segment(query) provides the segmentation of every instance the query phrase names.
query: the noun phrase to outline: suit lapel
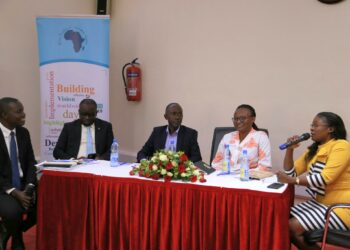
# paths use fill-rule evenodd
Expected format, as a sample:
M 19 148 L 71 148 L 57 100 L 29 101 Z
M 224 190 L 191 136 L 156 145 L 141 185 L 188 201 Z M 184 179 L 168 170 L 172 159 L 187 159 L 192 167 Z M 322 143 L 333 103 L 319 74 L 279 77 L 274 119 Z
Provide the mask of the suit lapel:
M 161 144 L 159 149 L 164 149 L 165 147 L 167 135 L 166 131 L 167 127 L 166 125 L 163 130 L 162 128 L 162 130 L 160 136 L 160 142 Z
M 81 126 L 82 126 L 79 120 L 77 120 L 77 122 L 75 124 L 74 128 L 74 132 L 76 136 L 76 142 L 74 146 L 75 148 L 75 153 L 76 157 L 78 155 L 81 141 L 81 136 L 82 130 Z
M 0 131 L 0 149 L 4 152 L 2 153 L 7 154 L 8 157 L 10 157 L 9 154 L 6 144 L 5 139 L 1 130 Z
M 182 127 L 181 125 L 178 133 L 177 140 L 176 151 L 178 151 L 184 147 L 182 147 L 184 140 L 184 132 L 183 125 Z
M 98 149 L 98 145 L 102 145 L 101 140 L 102 127 L 101 123 L 97 118 L 95 121 L 95 144 L 96 152 L 101 152 Z
M 25 146 L 24 142 L 25 144 L 24 136 L 23 132 L 21 128 L 17 127 L 16 130 L 16 140 L 18 149 L 18 153 L 19 161 L 22 163 L 22 162 Z M 22 166 L 22 164 L 20 165 Z M 20 138 L 22 139 L 19 139 Z

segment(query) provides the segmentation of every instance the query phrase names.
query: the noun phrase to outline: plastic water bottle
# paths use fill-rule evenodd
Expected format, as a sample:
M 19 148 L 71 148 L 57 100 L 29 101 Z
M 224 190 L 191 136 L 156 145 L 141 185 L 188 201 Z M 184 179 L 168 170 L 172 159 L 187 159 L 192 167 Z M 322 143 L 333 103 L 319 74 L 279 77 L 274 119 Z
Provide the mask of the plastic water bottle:
M 229 173 L 231 172 L 231 167 L 230 163 L 231 159 L 231 155 L 230 148 L 228 144 L 225 144 L 224 147 L 224 171 L 228 171 L 226 172 Z
M 119 146 L 118 142 L 116 138 L 114 138 L 111 147 L 110 161 L 110 165 L 111 167 L 115 167 L 119 166 Z
M 249 181 L 249 161 L 247 151 L 246 149 L 243 149 L 242 153 L 243 153 L 242 155 L 240 167 L 240 180 L 243 181 Z

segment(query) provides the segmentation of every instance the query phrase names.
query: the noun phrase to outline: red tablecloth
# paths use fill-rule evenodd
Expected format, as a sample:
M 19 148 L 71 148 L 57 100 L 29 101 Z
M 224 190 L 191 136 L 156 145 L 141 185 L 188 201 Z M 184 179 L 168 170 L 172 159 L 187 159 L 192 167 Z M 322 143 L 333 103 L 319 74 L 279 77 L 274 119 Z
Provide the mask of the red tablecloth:
M 288 226 L 289 210 L 292 196 L 289 188 L 282 194 L 269 193 L 239 189 L 234 189 L 177 183 L 167 183 L 129 178 L 104 177 L 89 174 L 54 172 L 47 171 L 41 178 L 38 195 L 37 250 L 60 249 L 76 250 L 87 249 L 98 249 L 102 250 L 111 249 L 211 249 L 268 249 L 285 250 L 290 249 Z

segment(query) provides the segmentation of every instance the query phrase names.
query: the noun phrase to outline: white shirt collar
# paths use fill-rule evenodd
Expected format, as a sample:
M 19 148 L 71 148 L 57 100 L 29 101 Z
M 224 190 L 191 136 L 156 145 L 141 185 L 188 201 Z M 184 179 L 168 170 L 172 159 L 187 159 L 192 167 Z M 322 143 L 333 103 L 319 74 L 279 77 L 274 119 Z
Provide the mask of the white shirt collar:
M 1 129 L 4 136 L 5 137 L 9 137 L 11 132 L 13 131 L 16 135 L 16 127 L 14 130 L 10 130 L 7 128 L 0 122 L 0 129 Z
M 82 127 L 86 129 L 86 128 L 90 127 L 92 129 L 96 128 L 95 127 L 95 123 L 91 124 L 90 126 L 86 126 L 82 124 L 81 125 Z
M 180 125 L 176 131 L 175 130 L 173 134 L 175 134 L 176 133 L 177 135 L 181 126 Z M 167 126 L 166 131 L 168 135 L 170 134 L 169 130 L 169 126 Z

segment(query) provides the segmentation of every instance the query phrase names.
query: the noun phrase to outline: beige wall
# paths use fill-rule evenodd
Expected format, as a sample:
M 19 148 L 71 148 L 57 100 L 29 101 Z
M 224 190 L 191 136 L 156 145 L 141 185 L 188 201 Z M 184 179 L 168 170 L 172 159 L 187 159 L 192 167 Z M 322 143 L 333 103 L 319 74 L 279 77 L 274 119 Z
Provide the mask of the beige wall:
M 22 101 L 25 107 L 26 117 L 26 127 L 30 130 L 35 154 L 39 157 L 40 125 L 40 89 L 39 66 L 37 43 L 36 25 L 35 20 L 36 16 L 44 15 L 67 14 L 95 14 L 95 1 L 91 0 L 84 0 L 80 1 L 74 0 L 61 0 L 57 1 L 49 0 L 0 0 L 0 97 L 9 96 L 15 97 Z
M 246 102 L 257 108 L 257 125 L 269 129 L 273 152 L 273 163 L 277 168 L 281 165 L 283 154 L 276 148 L 289 135 L 302 133 L 309 130 L 309 124 L 317 112 L 327 110 L 340 114 L 350 129 L 350 121 L 348 83 L 350 79 L 349 61 L 350 57 L 350 0 L 331 6 L 321 4 L 315 0 L 272 0 L 268 1 L 248 0 L 149 0 L 145 1 L 131 0 L 113 0 L 111 26 L 110 96 L 111 112 L 110 116 L 117 136 L 120 140 L 122 153 L 131 156 L 135 155 L 148 137 L 153 126 L 165 124 L 163 116 L 165 106 L 170 102 L 178 102 L 184 107 L 184 124 L 197 129 L 199 133 L 199 140 L 204 160 L 208 161 L 213 130 L 215 126 L 231 126 L 231 117 L 236 106 Z M 95 1 L 77 0 L 44 1 L 0 0 L 0 72 L 1 96 L 15 96 L 24 102 L 27 114 L 27 126 L 31 132 L 36 154 L 39 155 L 39 82 L 38 57 L 35 19 L 36 15 L 65 14 L 95 14 Z M 126 102 L 120 72 L 123 64 L 139 56 L 143 72 L 143 99 L 140 103 Z
M 257 109 L 257 125 L 269 129 L 273 152 L 273 161 L 275 166 L 281 165 L 283 155 L 278 149 L 278 144 L 284 141 L 288 135 L 299 134 L 309 130 L 309 125 L 315 114 L 320 111 L 329 110 L 339 113 L 350 127 L 350 121 L 348 83 L 350 79 L 349 61 L 350 57 L 350 15 L 350 0 L 334 6 L 324 5 L 315 0 L 231 1 L 216 1 L 160 0 L 140 1 L 120 0 L 112 6 L 111 59 L 111 105 L 114 111 L 111 115 L 115 130 L 120 138 L 122 149 L 134 155 L 149 135 L 153 126 L 165 123 L 163 116 L 165 104 L 176 100 L 181 103 L 184 109 L 184 124 L 197 129 L 199 133 L 199 141 L 204 159 L 208 161 L 213 130 L 215 126 L 226 126 L 231 124 L 231 118 L 235 107 L 242 103 L 249 103 Z M 120 71 L 123 64 L 138 56 L 142 64 L 144 93 L 142 102 L 138 103 L 127 102 L 123 92 Z

